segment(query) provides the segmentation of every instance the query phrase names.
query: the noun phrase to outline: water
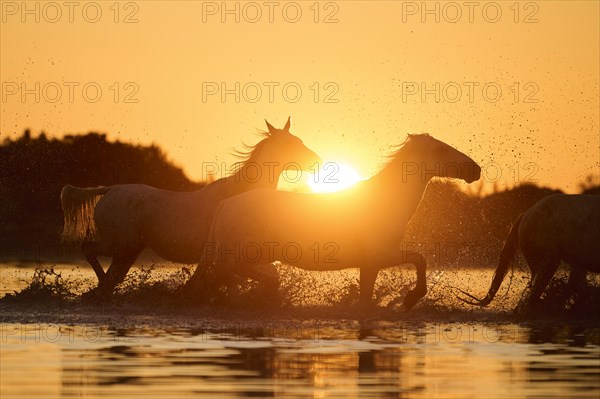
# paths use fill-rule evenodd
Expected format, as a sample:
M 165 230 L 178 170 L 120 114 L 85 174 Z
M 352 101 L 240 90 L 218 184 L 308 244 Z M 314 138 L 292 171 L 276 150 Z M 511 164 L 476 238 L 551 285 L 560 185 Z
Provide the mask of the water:
M 319 322 L 286 322 L 282 324 L 246 325 L 231 323 L 221 329 L 205 328 L 200 321 L 196 327 L 169 330 L 154 327 L 122 328 L 99 325 L 2 324 L 1 398 L 24 397 L 52 398 L 57 397 L 171 397 L 222 396 L 235 397 L 258 396 L 307 397 L 375 397 L 456 398 L 553 397 L 597 397 L 600 392 L 598 328 L 560 330 L 547 326 L 543 329 L 515 324 L 388 323 L 373 323 L 366 330 L 355 323 L 339 328 L 328 325 L 319 327 Z
M 516 321 L 507 311 L 487 310 L 469 311 L 454 305 L 446 305 L 439 311 L 441 296 L 435 287 L 457 283 L 446 275 L 432 288 L 433 299 L 407 314 L 391 310 L 364 316 L 346 306 L 334 306 L 327 311 L 293 308 L 277 312 L 200 310 L 152 309 L 138 304 L 122 303 L 105 307 L 86 306 L 76 301 L 53 304 L 0 302 L 1 357 L 0 368 L 0 398 L 114 397 L 238 397 L 261 396 L 327 398 L 346 397 L 456 398 L 565 398 L 598 398 L 600 394 L 600 324 L 597 320 L 573 319 Z M 3 289 L 10 292 L 17 284 L 26 285 L 33 269 L 3 266 L 1 272 Z M 55 269 L 82 282 L 91 278 L 87 271 L 69 266 L 60 266 Z M 491 271 L 473 271 L 485 274 L 486 285 Z

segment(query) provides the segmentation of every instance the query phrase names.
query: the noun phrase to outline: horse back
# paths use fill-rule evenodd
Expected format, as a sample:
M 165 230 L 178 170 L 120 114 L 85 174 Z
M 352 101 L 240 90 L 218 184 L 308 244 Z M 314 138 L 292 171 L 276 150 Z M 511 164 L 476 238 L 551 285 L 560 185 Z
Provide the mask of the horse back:
M 519 243 L 525 255 L 529 252 L 537 252 L 541 258 L 548 257 L 558 257 L 570 265 L 594 272 L 600 272 L 600 196 L 584 195 L 555 194 L 542 199 L 526 212 L 519 230 Z

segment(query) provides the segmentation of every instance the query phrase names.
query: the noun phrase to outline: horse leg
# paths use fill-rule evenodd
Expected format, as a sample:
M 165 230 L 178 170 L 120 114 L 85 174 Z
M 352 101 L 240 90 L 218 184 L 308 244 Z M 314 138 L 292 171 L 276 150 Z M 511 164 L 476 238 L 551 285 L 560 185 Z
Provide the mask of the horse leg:
M 397 260 L 401 263 L 410 263 L 415 265 L 417 274 L 417 280 L 415 288 L 408 291 L 403 301 L 403 308 L 406 310 L 410 310 L 421 298 L 425 296 L 427 292 L 426 277 L 426 260 L 420 253 L 412 251 L 401 251 L 401 257 Z M 394 298 L 387 306 L 394 306 L 399 302 L 400 298 Z
M 267 263 L 256 267 L 256 271 L 262 278 L 262 283 L 266 286 L 268 290 L 278 297 L 279 293 L 280 283 L 280 278 L 279 273 L 276 267 L 273 263 Z
M 530 286 L 530 290 L 524 301 L 523 313 L 530 314 L 537 309 L 539 309 L 539 304 L 541 300 L 540 296 L 544 291 L 557 269 L 560 263 L 560 259 L 548 259 L 544 261 L 531 261 L 526 257 L 532 273 L 532 278 Z
M 233 273 L 242 278 L 249 278 L 259 282 L 264 287 L 266 303 L 277 303 L 280 301 L 279 290 L 280 283 L 279 279 L 279 275 L 275 266 L 271 263 L 267 263 L 263 264 L 236 265 L 235 267 L 227 267 L 221 268 L 216 272 L 222 277 L 218 280 L 231 283 L 233 281 L 232 276 Z
M 585 270 L 576 266 L 570 265 L 570 271 L 569 278 L 567 283 L 566 292 L 566 299 L 568 300 L 572 298 L 576 301 L 579 293 L 586 287 L 586 276 L 587 274 Z
M 133 248 L 122 252 L 114 256 L 110 266 L 105 275 L 105 277 L 98 287 L 99 295 L 102 299 L 106 299 L 112 295 L 115 287 L 124 280 L 127 273 L 141 252 L 143 248 Z
M 211 271 L 211 266 L 206 263 L 202 261 L 198 263 L 194 272 L 190 278 L 186 283 L 184 288 L 184 292 L 191 295 L 192 293 L 197 291 L 204 287 L 204 283 L 207 279 Z
M 411 309 L 421 298 L 425 296 L 427 292 L 426 277 L 426 261 L 422 254 L 412 251 L 403 252 L 402 260 L 406 263 L 410 263 L 414 264 L 416 268 L 417 280 L 415 288 L 408 292 L 405 297 L 403 303 L 405 310 Z
M 359 295 L 359 304 L 363 307 L 370 307 L 374 305 L 377 306 L 373 302 L 373 298 L 374 286 L 378 275 L 379 269 L 371 267 L 360 267 L 359 286 L 360 290 Z
M 184 296 L 195 299 L 201 299 L 203 295 L 205 297 L 213 291 L 213 287 L 218 288 L 215 279 L 215 274 L 221 269 L 215 267 L 216 255 L 217 257 L 216 248 L 214 245 L 205 244 L 198 264 L 189 280 L 186 283 L 182 291 Z
M 249 277 L 258 281 L 266 287 L 268 292 L 274 293 L 278 292 L 280 284 L 279 275 L 275 266 L 271 263 L 262 264 L 254 265 L 247 267 L 242 267 L 235 270 L 242 271 L 241 276 Z
M 201 260 L 198 264 L 193 274 L 182 289 L 181 294 L 183 299 L 190 304 L 195 304 L 209 302 L 213 300 L 218 291 L 221 286 L 226 285 L 229 287 L 233 287 L 230 276 L 227 272 L 221 265 L 214 265 Z
M 97 243 L 88 241 L 81 243 L 81 249 L 85 257 L 88 262 L 92 267 L 97 277 L 100 285 L 105 277 L 105 273 L 102 267 L 97 258 L 99 254 L 98 253 Z
M 571 294 L 577 293 L 581 288 L 585 286 L 587 273 L 584 269 L 572 266 L 570 268 L 570 273 L 569 278 L 567 284 L 567 288 Z

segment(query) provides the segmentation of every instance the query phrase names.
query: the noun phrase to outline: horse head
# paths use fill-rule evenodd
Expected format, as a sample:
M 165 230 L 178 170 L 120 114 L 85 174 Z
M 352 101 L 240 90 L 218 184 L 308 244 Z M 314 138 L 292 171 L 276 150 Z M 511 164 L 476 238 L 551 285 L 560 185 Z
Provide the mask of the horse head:
M 480 179 L 481 173 L 481 168 L 473 159 L 449 145 L 427 134 L 420 134 L 418 135 L 410 135 L 406 145 L 412 147 L 413 159 L 420 159 L 421 163 L 419 166 L 421 176 L 426 179 L 430 178 L 434 176 L 461 179 L 468 183 L 471 183 Z
M 289 117 L 283 129 L 278 129 L 274 127 L 266 120 L 268 131 L 263 134 L 267 137 L 260 143 L 262 147 L 260 156 L 264 159 L 270 160 L 275 163 L 284 170 L 292 169 L 293 170 L 314 170 L 322 160 L 317 154 L 306 146 L 301 139 L 290 132 L 291 122 Z

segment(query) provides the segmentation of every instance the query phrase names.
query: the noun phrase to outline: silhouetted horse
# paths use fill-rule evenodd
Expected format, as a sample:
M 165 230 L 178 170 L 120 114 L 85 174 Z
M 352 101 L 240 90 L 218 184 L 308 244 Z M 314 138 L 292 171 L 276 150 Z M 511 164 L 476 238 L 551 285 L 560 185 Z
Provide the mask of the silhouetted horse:
M 585 278 L 586 271 L 600 272 L 600 195 L 576 195 L 556 194 L 543 198 L 518 217 L 513 224 L 500 255 L 500 259 L 489 290 L 485 298 L 479 299 L 468 293 L 460 290 L 475 301 L 471 301 L 461 298 L 464 302 L 475 305 L 486 306 L 491 302 L 501 285 L 509 266 L 514 259 L 518 248 L 522 252 L 530 268 L 532 277 L 529 292 L 517 310 L 528 313 L 536 309 L 541 296 L 562 260 L 570 265 L 570 275 L 568 283 L 568 290 L 575 291 Z
M 268 263 L 278 261 L 309 270 L 337 270 L 354 267 L 360 267 L 360 299 L 363 304 L 371 303 L 375 280 L 380 269 L 406 263 L 415 263 L 417 271 L 416 288 L 408 292 L 404 300 L 405 308 L 411 308 L 426 292 L 426 264 L 422 255 L 415 252 L 404 252 L 401 245 L 406 228 L 418 205 L 428 182 L 434 176 L 459 178 L 471 183 L 480 178 L 480 168 L 472 159 L 448 145 L 426 134 L 409 136 L 378 174 L 345 190 L 328 194 L 307 194 L 258 189 L 224 200 L 216 212 L 203 259 L 209 265 L 213 264 L 216 272 L 233 273 L 277 284 L 276 268 Z M 189 284 L 197 284 L 204 265 L 200 264 Z
M 111 295 L 116 285 L 122 281 L 133 263 L 144 248 L 149 247 L 158 255 L 167 260 L 184 263 L 197 263 L 200 259 L 215 210 L 222 200 L 237 194 L 256 188 L 275 189 L 280 175 L 284 169 L 292 167 L 307 170 L 321 160 L 313 151 L 306 147 L 300 139 L 289 132 L 290 119 L 282 130 L 276 129 L 267 122 L 268 132 L 264 133 L 265 138 L 254 146 L 246 153 L 240 153 L 246 157 L 235 174 L 215 181 L 195 192 L 174 192 L 139 184 L 126 184 L 95 188 L 76 188 L 68 185 L 62 189 L 61 198 L 64 215 L 63 238 L 68 241 L 81 242 L 82 251 L 98 277 L 99 283 L 97 293 L 104 297 Z M 97 259 L 99 255 L 112 256 L 112 262 L 106 274 Z

